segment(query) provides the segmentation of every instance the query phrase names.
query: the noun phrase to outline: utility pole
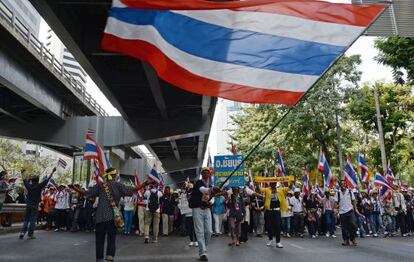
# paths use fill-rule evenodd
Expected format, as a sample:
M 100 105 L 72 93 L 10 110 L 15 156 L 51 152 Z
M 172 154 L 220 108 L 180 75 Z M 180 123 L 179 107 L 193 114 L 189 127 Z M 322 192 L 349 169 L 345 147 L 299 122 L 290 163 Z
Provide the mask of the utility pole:
M 340 171 L 340 177 L 342 180 L 343 176 L 343 166 L 342 153 L 341 136 L 341 131 L 339 122 L 339 118 L 338 111 L 335 112 L 336 120 L 336 126 L 337 142 L 338 152 L 338 156 Z
M 381 155 L 382 164 L 384 175 L 387 169 L 387 164 L 385 148 L 384 137 L 382 123 L 382 117 L 380 111 L 379 97 L 378 96 L 377 87 L 375 83 L 374 88 L 374 95 L 376 111 L 377 122 L 378 128 L 379 138 L 379 142 L 381 154 Z

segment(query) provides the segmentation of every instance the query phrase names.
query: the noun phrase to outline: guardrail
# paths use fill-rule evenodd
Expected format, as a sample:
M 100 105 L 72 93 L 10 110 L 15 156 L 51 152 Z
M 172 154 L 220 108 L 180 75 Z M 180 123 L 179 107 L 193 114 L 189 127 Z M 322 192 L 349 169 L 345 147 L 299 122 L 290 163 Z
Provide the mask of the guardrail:
M 5 25 L 14 36 L 36 57 L 63 83 L 81 100 L 87 105 L 90 105 L 95 113 L 102 116 L 109 116 L 106 112 L 86 90 L 82 83 L 75 79 L 71 73 L 65 68 L 45 46 L 44 43 L 39 40 L 32 34 L 27 26 L 22 23 L 20 19 L 16 17 L 15 13 L 11 10 L 0 0 L 0 24 Z

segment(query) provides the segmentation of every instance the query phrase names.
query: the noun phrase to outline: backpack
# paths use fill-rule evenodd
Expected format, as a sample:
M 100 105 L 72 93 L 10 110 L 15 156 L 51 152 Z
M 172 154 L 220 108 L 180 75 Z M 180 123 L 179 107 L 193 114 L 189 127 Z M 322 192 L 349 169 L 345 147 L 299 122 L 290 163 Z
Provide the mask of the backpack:
M 159 204 L 158 191 L 154 191 L 156 192 L 151 192 L 151 193 L 149 197 L 148 204 L 148 208 L 151 213 L 155 213 L 159 208 L 160 205 Z

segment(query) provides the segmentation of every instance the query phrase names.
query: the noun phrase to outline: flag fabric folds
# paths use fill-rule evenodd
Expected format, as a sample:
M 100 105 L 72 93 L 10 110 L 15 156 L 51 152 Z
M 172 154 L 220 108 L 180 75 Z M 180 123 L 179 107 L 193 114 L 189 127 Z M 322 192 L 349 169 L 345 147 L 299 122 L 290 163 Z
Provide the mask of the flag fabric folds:
M 303 192 L 305 195 L 309 195 L 311 192 L 311 188 L 309 178 L 309 171 L 305 169 L 304 172 L 304 179 L 303 188 Z
M 367 185 L 369 184 L 370 173 L 368 169 L 367 163 L 366 162 L 365 157 L 363 154 L 359 153 L 358 164 L 360 169 L 361 175 L 361 181 Z
M 374 183 L 376 186 L 380 186 L 385 187 L 391 190 L 393 190 L 393 185 L 384 177 L 378 172 L 376 172 Z
M 155 168 L 152 168 L 148 177 L 155 182 L 160 185 L 161 183 L 161 178 L 157 171 L 156 172 Z
M 385 177 L 391 185 L 394 185 L 394 182 L 396 179 L 390 166 L 390 164 L 388 164 L 388 166 Z
M 347 4 L 338 4 L 313 0 L 255 0 L 220 2 L 197 0 L 174 1 L 166 0 L 114 0 L 110 11 L 102 41 L 102 48 L 108 51 L 122 53 L 150 63 L 162 79 L 178 87 L 193 93 L 221 97 L 232 100 L 252 103 L 295 104 L 304 94 L 365 30 L 370 24 L 384 9 L 383 5 L 359 6 Z
M 89 128 L 87 133 L 86 138 L 84 150 L 84 160 L 93 160 L 97 162 L 94 162 L 95 166 L 98 171 L 99 176 L 103 176 L 105 174 L 105 170 L 111 167 L 111 165 L 107 156 L 99 144 L 94 140 L 93 136 L 89 134 Z
M 284 164 L 282 156 L 282 152 L 280 146 L 278 146 L 277 153 L 278 172 L 278 176 L 287 176 L 286 170 Z
M 345 179 L 344 179 L 348 187 L 348 188 L 353 189 L 357 187 L 358 183 L 358 182 L 355 170 L 353 169 L 351 161 L 349 157 L 348 156 L 344 171 L 345 175 Z
M 49 180 L 46 187 L 51 187 L 55 189 L 56 190 L 58 189 L 59 185 L 55 182 L 53 178 L 49 179 Z
M 324 187 L 327 188 L 333 188 L 335 181 L 331 170 L 328 162 L 323 151 L 321 149 L 320 152 L 320 157 L 318 167 L 323 173 L 324 177 Z

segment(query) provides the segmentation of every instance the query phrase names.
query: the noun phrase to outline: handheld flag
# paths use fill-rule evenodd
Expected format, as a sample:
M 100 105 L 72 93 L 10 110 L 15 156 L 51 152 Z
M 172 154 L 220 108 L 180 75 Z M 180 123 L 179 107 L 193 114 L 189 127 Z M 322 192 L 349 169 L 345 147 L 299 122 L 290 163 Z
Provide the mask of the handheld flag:
M 389 163 L 388 162 L 388 166 L 385 177 L 388 181 L 390 184 L 394 186 L 394 182 L 396 179 L 391 168 Z
M 278 171 L 278 176 L 287 176 L 287 175 L 284 164 L 282 156 L 282 152 L 280 146 L 278 146 L 277 155 Z
M 318 166 L 319 170 L 321 170 L 324 176 L 324 187 L 327 188 L 333 188 L 335 181 L 331 170 L 328 162 L 322 149 L 320 151 L 320 157 Z
M 58 164 L 56 164 L 64 169 L 66 168 L 67 164 L 68 163 L 64 160 L 60 158 L 59 157 Z
M 392 196 L 392 190 L 386 187 L 381 187 L 379 190 L 379 196 L 380 200 L 382 203 L 386 203 L 387 201 L 391 200 Z
M 90 133 L 89 129 L 88 128 L 88 133 L 86 136 L 86 140 L 84 150 L 84 159 L 87 160 L 97 160 L 98 166 L 99 176 L 103 176 L 105 172 L 105 170 L 111 167 L 111 165 L 107 156 L 101 147 L 93 138 L 89 133 Z
M 317 197 L 320 201 L 324 196 L 323 190 L 320 187 L 317 180 L 317 176 L 315 179 L 314 189 Z
M 393 185 L 384 177 L 378 172 L 376 172 L 374 183 L 376 186 L 380 186 L 385 187 L 391 190 L 393 190 Z
M 231 152 L 233 155 L 237 155 L 237 152 L 236 147 L 233 143 L 232 141 L 231 146 Z
M 304 172 L 304 178 L 303 191 L 305 195 L 309 195 L 311 192 L 311 188 L 309 178 L 309 174 L 308 170 L 305 169 Z
M 173 1 L 169 0 L 114 0 L 108 17 L 102 42 L 102 48 L 108 51 L 122 53 L 150 63 L 161 79 L 187 91 L 203 95 L 220 97 L 232 100 L 253 103 L 265 103 L 294 105 L 304 94 L 365 30 L 384 9 L 383 5 L 364 5 L 338 4 L 313 0 L 282 1 L 268 0 L 255 0 L 216 2 L 200 0 Z
M 138 173 L 137 174 L 137 170 L 134 170 L 134 184 L 135 186 L 139 186 L 141 185 Z
M 152 168 L 149 175 L 149 178 L 155 182 L 159 185 L 160 185 L 161 181 L 160 175 L 158 173 L 155 169 L 156 168 Z
M 344 171 L 345 175 L 345 179 L 344 179 L 348 187 L 348 188 L 353 189 L 357 187 L 358 183 L 355 170 L 353 169 L 351 161 L 349 156 L 348 156 Z
M 94 129 L 88 128 L 87 131 L 87 135 L 91 136 L 92 137 L 95 135 L 96 131 Z
M 212 159 L 210 153 L 211 152 L 208 152 L 207 167 L 209 168 L 210 172 L 210 186 L 213 186 L 215 181 L 214 180 L 214 169 Z
M 254 183 L 253 180 L 252 171 L 250 167 L 248 175 L 248 187 L 253 190 L 255 189 Z
M 366 184 L 367 186 L 369 183 L 370 173 L 367 166 L 366 162 L 365 157 L 363 154 L 359 153 L 358 165 L 359 165 L 360 170 L 361 174 L 361 178 L 362 182 Z
M 51 187 L 55 189 L 56 190 L 57 190 L 59 186 L 54 180 L 55 179 L 49 179 L 48 184 L 47 182 L 47 187 Z

